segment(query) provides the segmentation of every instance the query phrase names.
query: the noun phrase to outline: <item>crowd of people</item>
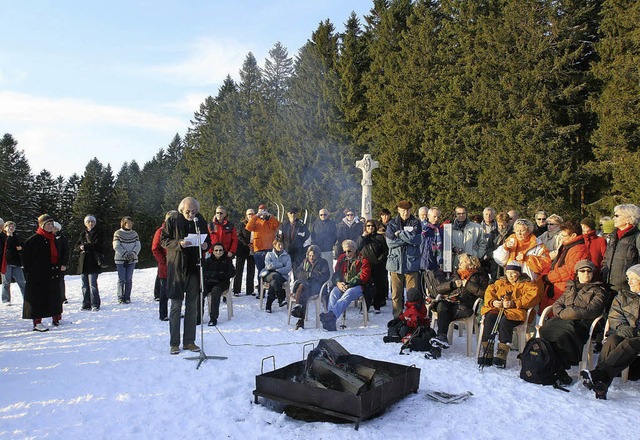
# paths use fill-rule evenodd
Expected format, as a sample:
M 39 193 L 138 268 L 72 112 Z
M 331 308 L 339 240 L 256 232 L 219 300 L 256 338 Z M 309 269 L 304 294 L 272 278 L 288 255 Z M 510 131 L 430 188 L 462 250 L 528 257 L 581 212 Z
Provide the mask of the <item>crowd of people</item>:
M 547 316 L 540 334 L 555 348 L 562 367 L 559 373 L 564 384 L 573 380 L 565 371 L 578 364 L 592 320 L 604 314 L 610 324 L 596 369 L 581 372 L 585 385 L 594 390 L 597 398 L 605 398 L 611 379 L 637 360 L 640 349 L 640 208 L 632 204 L 616 205 L 613 216 L 595 220 L 588 217 L 576 223 L 539 209 L 530 221 L 514 210 L 499 212 L 489 206 L 479 215 L 471 217 L 463 205 L 456 206 L 452 217 L 447 219 L 437 207 L 420 207 L 414 217 L 413 204 L 405 199 L 397 203 L 395 216 L 387 208 L 380 211 L 378 219 L 359 218 L 353 209 L 344 209 L 342 218 L 332 219 L 328 209 L 319 209 L 318 219 L 308 225 L 299 218 L 301 209 L 291 206 L 282 222 L 263 205 L 247 209 L 237 228 L 229 219 L 225 207 L 218 206 L 210 223 L 203 218 L 198 200 L 186 196 L 175 211 L 168 212 L 153 237 L 152 252 L 158 263 L 157 284 L 160 320 L 169 321 L 170 354 L 177 354 L 182 349 L 197 352 L 195 329 L 205 317 L 198 311 L 208 302 L 209 326 L 217 325 L 220 303 L 226 291 L 253 296 L 266 287 L 266 313 L 288 304 L 284 286 L 291 286 L 292 316 L 298 318 L 295 329 L 303 329 L 308 301 L 321 294 L 325 311 L 319 315 L 325 331 L 337 331 L 336 322 L 350 303 L 361 298 L 378 315 L 390 299 L 393 320 L 403 319 L 407 291 L 420 292 L 424 302 L 438 317 L 432 342 L 439 347 L 448 348 L 447 333 L 451 322 L 473 316 L 477 299 L 484 301 L 480 313 L 484 322 L 480 366 L 506 367 L 514 328 L 534 318 L 533 309 Z M 34 331 L 48 331 L 41 319 L 51 316 L 53 325 L 59 325 L 65 300 L 64 279 L 70 249 L 59 224 L 46 214 L 39 216 L 37 232 L 23 241 L 12 222 L 1 222 L 2 303 L 11 303 L 9 284 L 15 280 L 24 296 L 23 318 L 32 320 Z M 103 237 L 91 213 L 84 218 L 84 229 L 74 245 L 79 254 L 78 271 L 82 278 L 82 310 L 100 311 L 99 275 L 104 268 Z M 118 272 L 117 302 L 125 304 L 131 302 L 132 278 L 141 244 L 130 217 L 123 217 L 113 236 L 114 262 Z M 493 331 L 498 344 L 489 340 Z

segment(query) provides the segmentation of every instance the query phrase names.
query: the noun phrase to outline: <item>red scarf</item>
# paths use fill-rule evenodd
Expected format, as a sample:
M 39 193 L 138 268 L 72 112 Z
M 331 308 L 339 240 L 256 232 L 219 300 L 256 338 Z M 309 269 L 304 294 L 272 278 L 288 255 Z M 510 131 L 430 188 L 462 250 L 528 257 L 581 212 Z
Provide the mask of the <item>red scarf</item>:
M 469 280 L 470 276 L 477 271 L 473 270 L 468 270 L 458 269 L 458 274 L 462 280 Z
M 617 235 L 618 239 L 622 238 L 633 226 L 632 224 L 629 224 L 626 228 L 617 230 Z
M 44 237 L 49 241 L 51 262 L 53 264 L 57 264 L 59 261 L 59 257 L 57 249 L 55 242 L 55 234 L 47 232 L 40 227 L 37 228 L 36 234 L 40 235 Z

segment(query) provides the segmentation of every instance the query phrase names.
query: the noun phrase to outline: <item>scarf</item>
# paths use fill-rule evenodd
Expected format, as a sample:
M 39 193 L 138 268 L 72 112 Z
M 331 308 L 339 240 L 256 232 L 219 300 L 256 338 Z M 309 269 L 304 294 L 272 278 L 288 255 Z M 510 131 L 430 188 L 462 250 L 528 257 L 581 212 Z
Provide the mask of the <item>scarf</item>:
M 626 228 L 617 230 L 617 235 L 618 239 L 620 239 L 635 225 L 628 225 Z
M 354 224 L 358 222 L 358 218 L 354 216 L 352 221 L 349 221 L 347 217 L 346 216 L 343 218 L 343 222 L 349 227 L 350 227 Z
M 458 274 L 462 280 L 469 280 L 471 275 L 476 272 L 474 271 L 466 269 L 458 269 Z
M 52 264 L 57 264 L 59 261 L 59 257 L 57 248 L 55 242 L 55 234 L 47 232 L 40 227 L 37 228 L 36 234 L 43 236 L 44 238 L 48 240 L 50 249 L 50 260 Z

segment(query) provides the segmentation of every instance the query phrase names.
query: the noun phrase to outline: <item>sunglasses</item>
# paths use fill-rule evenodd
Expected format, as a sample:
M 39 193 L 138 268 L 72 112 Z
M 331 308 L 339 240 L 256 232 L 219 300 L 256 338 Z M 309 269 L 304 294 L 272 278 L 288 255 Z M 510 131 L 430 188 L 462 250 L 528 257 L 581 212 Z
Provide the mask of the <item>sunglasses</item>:
M 346 252 L 344 253 L 352 253 L 356 251 L 353 249 L 348 249 L 344 251 Z
M 346 216 L 354 216 L 354 214 L 352 213 L 347 213 Z
M 324 217 L 328 216 L 328 214 L 319 214 L 319 216 Z
M 224 212 L 216 211 L 216 214 L 224 214 Z
M 375 228 L 375 225 L 369 224 L 365 226 L 368 228 Z
M 220 253 L 224 252 L 224 249 L 214 249 L 213 252 L 216 253 Z
M 538 218 L 535 220 L 542 221 L 546 220 L 546 217 L 542 218 Z
M 590 269 L 581 269 L 577 271 L 580 273 L 590 273 L 594 272 Z

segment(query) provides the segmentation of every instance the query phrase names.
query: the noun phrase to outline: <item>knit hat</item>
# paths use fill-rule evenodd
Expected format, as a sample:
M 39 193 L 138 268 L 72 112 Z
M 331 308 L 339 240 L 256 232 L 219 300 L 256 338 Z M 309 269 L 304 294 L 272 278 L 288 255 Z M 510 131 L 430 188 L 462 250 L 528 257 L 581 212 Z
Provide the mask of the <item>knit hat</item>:
M 417 302 L 421 301 L 423 296 L 419 289 L 415 288 L 409 288 L 406 293 L 408 303 L 409 302 Z
M 591 229 L 594 230 L 596 229 L 596 225 L 594 220 L 590 218 L 585 218 L 581 220 L 580 224 L 583 225 L 587 226 Z
M 615 230 L 614 221 L 612 218 L 611 220 L 607 220 L 602 223 L 602 232 L 607 234 L 611 233 Z
M 96 222 L 96 218 L 93 215 L 89 214 L 90 215 L 85 216 L 83 223 L 87 223 L 85 222 L 90 221 Z
M 412 208 L 412 204 L 411 202 L 406 200 L 401 200 L 397 205 L 398 208 L 405 209 L 410 209 Z
M 580 260 L 575 264 L 574 269 L 576 272 L 581 269 L 586 268 L 588 268 L 595 272 L 596 267 L 595 266 L 591 261 L 584 259 Z
M 513 270 L 522 273 L 522 265 L 518 262 L 514 260 L 509 262 L 508 262 L 506 266 L 505 267 L 505 271 L 508 270 Z
M 627 269 L 626 274 L 627 276 L 631 275 L 635 275 L 636 277 L 640 278 L 640 264 L 636 264 Z
M 38 217 L 38 224 L 41 229 L 47 222 L 53 222 L 54 220 L 50 215 L 46 214 L 42 214 L 42 215 Z

